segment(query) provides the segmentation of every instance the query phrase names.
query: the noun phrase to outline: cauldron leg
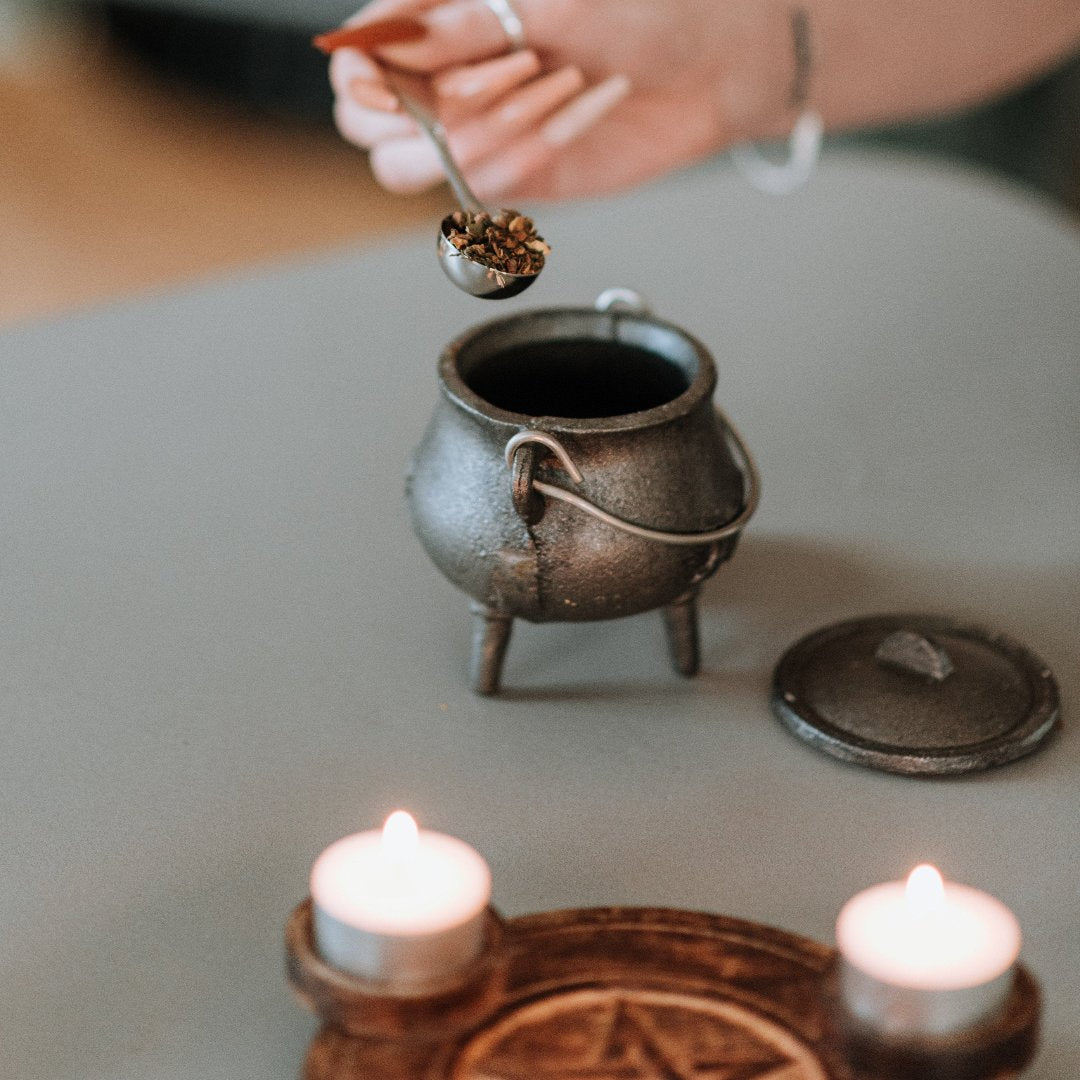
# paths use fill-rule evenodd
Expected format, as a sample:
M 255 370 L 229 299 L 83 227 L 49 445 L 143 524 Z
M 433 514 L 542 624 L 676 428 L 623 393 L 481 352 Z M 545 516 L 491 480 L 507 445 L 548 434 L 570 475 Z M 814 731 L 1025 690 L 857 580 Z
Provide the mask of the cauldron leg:
M 669 652 L 673 666 L 678 673 L 688 677 L 697 674 L 700 665 L 697 608 L 697 592 L 695 591 L 664 607 L 663 611 Z
M 470 684 L 474 692 L 485 695 L 492 695 L 498 692 L 503 663 L 512 628 L 512 616 L 495 611 L 481 604 L 475 603 L 470 606 L 473 614 L 473 632 L 470 668 Z

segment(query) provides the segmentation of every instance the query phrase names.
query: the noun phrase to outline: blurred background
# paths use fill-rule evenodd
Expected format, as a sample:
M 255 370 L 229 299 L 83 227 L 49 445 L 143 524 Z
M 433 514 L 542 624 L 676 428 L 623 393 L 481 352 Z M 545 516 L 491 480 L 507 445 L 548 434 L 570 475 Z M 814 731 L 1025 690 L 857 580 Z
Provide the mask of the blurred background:
M 444 214 L 449 196 L 441 191 L 415 197 L 390 196 L 373 183 L 363 153 L 345 144 L 333 127 L 325 58 L 310 46 L 311 34 L 338 24 L 359 6 L 359 0 L 125 0 L 0 0 L 0 326 L 288 254 L 382 239 Z M 966 161 L 1037 191 L 1080 216 L 1080 59 L 1075 59 L 1029 87 L 980 108 L 936 121 L 834 138 L 832 144 L 872 143 Z

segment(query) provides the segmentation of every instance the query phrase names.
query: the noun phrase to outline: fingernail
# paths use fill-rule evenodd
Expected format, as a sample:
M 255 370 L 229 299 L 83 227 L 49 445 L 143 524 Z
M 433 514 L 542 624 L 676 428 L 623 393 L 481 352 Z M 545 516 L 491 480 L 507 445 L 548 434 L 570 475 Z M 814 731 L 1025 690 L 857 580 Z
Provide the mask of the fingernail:
M 584 92 L 540 127 L 540 136 L 551 145 L 561 146 L 574 140 L 617 105 L 630 91 L 630 81 L 625 75 L 615 75 Z
M 429 25 L 442 31 L 451 33 L 461 30 L 468 30 L 470 24 L 475 25 L 475 17 L 474 5 L 452 2 L 448 3 L 437 4 L 427 9 L 425 17 Z
M 429 139 L 425 137 L 408 137 L 399 139 L 394 139 L 378 144 L 371 152 L 370 161 L 379 181 L 393 190 L 403 192 L 420 191 L 446 178 L 442 164 Z
M 551 146 L 538 139 L 529 139 L 513 150 L 472 170 L 470 177 L 474 191 L 483 199 L 493 199 L 501 197 L 503 193 L 517 188 L 528 178 L 544 167 L 551 154 Z
M 584 84 L 584 77 L 577 67 L 565 67 L 531 83 L 499 110 L 497 116 L 501 123 L 511 125 L 526 123 L 542 116 L 580 90 Z
M 436 80 L 436 93 L 444 97 L 470 98 L 481 93 L 497 93 L 503 87 L 509 87 L 538 72 L 541 66 L 537 55 L 528 49 L 443 75 Z
M 482 199 L 497 199 L 506 191 L 512 190 L 520 184 L 528 172 L 515 162 L 505 162 L 499 161 L 486 164 L 474 170 L 470 182 L 475 193 Z
M 358 105 L 380 111 L 389 112 L 396 112 L 400 105 L 398 97 L 386 87 L 362 78 L 352 79 L 349 85 L 349 95 Z

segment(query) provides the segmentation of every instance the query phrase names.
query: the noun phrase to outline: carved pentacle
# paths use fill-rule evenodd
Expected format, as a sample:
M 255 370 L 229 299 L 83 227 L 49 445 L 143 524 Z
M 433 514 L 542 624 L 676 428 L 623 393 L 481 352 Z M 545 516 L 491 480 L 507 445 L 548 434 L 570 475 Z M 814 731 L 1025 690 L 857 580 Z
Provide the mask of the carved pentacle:
M 506 920 L 489 910 L 484 952 L 470 968 L 419 994 L 396 994 L 328 966 L 314 949 L 310 898 L 295 910 L 286 927 L 287 966 L 292 987 L 324 1023 L 308 1049 L 301 1080 L 856 1080 L 1011 1080 L 1031 1062 L 1039 1040 L 1040 995 L 1037 983 L 1021 965 L 1003 1012 L 990 1023 L 956 1035 L 895 1041 L 861 1025 L 840 1006 L 835 949 L 775 928 L 722 916 L 660 908 L 595 908 L 548 912 Z
M 462 1037 L 432 1072 L 442 1080 L 852 1080 L 847 1069 L 823 1037 L 826 1021 L 821 992 L 822 980 L 832 961 L 832 950 L 787 933 L 728 918 L 669 909 L 599 908 L 545 913 L 513 919 L 507 924 L 508 978 L 503 1005 Z
M 584 988 L 555 993 L 530 1001 L 492 1023 L 467 1043 L 451 1070 L 451 1080 L 829 1080 L 813 1051 L 790 1031 L 757 1012 L 733 1001 L 676 992 L 641 989 Z

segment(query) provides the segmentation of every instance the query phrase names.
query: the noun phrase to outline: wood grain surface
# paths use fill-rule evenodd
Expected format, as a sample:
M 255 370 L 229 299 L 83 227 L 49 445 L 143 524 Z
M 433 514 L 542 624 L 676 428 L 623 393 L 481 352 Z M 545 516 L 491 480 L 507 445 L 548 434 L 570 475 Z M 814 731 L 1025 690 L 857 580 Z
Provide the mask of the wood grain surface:
M 286 928 L 287 969 L 294 989 L 323 1022 L 304 1060 L 302 1080 L 1007 1080 L 1020 1074 L 1035 1056 L 1041 1007 L 1039 986 L 1023 967 L 1003 1012 L 982 1027 L 951 1037 L 888 1044 L 852 1023 L 836 999 L 835 949 L 784 931 L 720 915 L 654 908 L 598 908 L 555 911 L 505 920 L 490 912 L 487 950 L 468 971 L 423 995 L 399 995 L 329 968 L 314 949 L 310 899 L 293 911 Z

